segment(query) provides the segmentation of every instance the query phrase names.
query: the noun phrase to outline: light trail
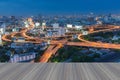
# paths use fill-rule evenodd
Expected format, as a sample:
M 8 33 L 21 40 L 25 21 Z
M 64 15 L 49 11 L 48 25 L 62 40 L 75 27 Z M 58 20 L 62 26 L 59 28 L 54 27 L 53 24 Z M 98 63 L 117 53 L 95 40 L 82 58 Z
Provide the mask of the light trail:
M 60 41 L 52 40 L 49 47 L 48 48 L 43 54 L 41 58 L 40 57 L 39 62 L 44 62 L 44 63 L 48 62 L 49 58 L 53 55 L 55 55 L 55 54 L 59 49 L 63 47 L 63 45 L 76 46 L 90 47 L 101 48 L 116 49 L 120 49 L 120 44 L 118 44 L 104 43 L 88 41 L 84 39 L 82 34 L 79 34 L 78 37 L 79 40 L 83 42 L 68 42 L 67 39 L 61 40 Z M 19 32 L 15 32 L 8 35 L 3 35 L 2 38 L 4 41 L 11 42 L 11 39 L 8 39 L 9 36 L 11 38 L 19 34 L 20 35 L 25 38 L 26 38 L 27 41 L 24 42 L 28 42 L 38 44 L 46 40 L 42 40 L 45 38 L 42 39 L 36 38 L 29 36 L 26 34 L 28 30 L 30 30 L 34 28 L 34 23 L 30 17 L 28 20 L 30 24 L 29 23 L 29 28 L 25 28 L 23 29 Z M 92 28 L 92 30 L 89 30 L 88 34 L 92 34 L 102 32 L 110 31 L 115 30 L 119 30 L 120 28 L 120 26 L 116 26 L 110 25 L 111 26 L 103 27 L 92 26 L 88 29 Z M 51 37 L 54 39 L 55 38 L 66 37 L 70 36 L 73 37 L 70 35 L 66 35 L 64 36 L 55 36 Z M 99 30 L 93 31 L 98 28 L 103 28 L 103 30 Z M 52 38 L 50 37 L 45 37 L 46 39 L 48 38 Z

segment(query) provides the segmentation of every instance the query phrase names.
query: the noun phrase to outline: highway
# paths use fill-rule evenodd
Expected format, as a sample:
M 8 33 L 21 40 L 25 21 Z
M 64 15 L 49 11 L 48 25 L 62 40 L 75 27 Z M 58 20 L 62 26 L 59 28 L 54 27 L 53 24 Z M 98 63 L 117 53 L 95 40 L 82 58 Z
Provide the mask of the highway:
M 39 63 L 28 63 L 24 64 L 24 63 L 11 64 L 1 63 L 0 66 L 0 80 L 120 80 L 120 64 L 114 63 L 78 63 L 80 64 L 76 63 L 56 63 L 58 64 L 52 63 L 44 63 L 46 64 L 42 63 L 38 64 Z
M 116 44 L 111 44 L 107 43 L 103 44 L 105 43 L 91 43 L 77 42 L 70 42 L 65 45 L 74 46 L 78 46 L 89 47 L 100 48 L 113 49 L 120 49 L 120 45 L 118 44 L 114 45 Z
M 52 51 L 55 46 L 56 45 L 50 45 L 47 49 L 43 54 L 42 56 L 39 60 L 39 62 L 44 62 L 44 63 L 48 62 L 49 59 L 52 55 Z
M 52 41 L 51 44 L 60 44 L 61 42 L 61 46 L 62 45 L 66 44 L 64 45 L 75 46 L 83 46 L 88 47 L 103 48 L 116 49 L 120 49 L 120 44 L 116 44 L 104 43 L 92 42 L 88 41 L 81 37 L 84 35 L 80 34 L 78 35 L 78 39 L 82 41 L 83 42 L 69 42 L 65 40 L 61 41 L 63 42 L 59 41 Z M 55 49 L 51 49 L 51 51 L 48 47 L 47 52 L 46 50 L 40 59 L 39 62 L 43 62 L 41 63 L 45 62 L 44 63 L 48 62 L 50 57 L 56 53 L 62 46 L 60 48 L 58 45 Z M 92 31 L 93 32 L 90 31 L 87 33 L 91 34 L 100 32 L 109 31 L 117 29 L 120 29 L 120 27 L 118 26 L 109 26 L 111 27 L 102 30 Z
M 43 54 L 39 61 L 40 62 L 44 63 L 48 62 L 48 61 L 51 57 L 53 54 L 54 56 L 56 52 L 61 48 L 62 48 L 63 45 L 61 44 L 57 44 L 59 45 L 50 45 L 47 49 Z
M 79 32 L 78 39 L 83 42 L 69 42 L 68 39 L 59 40 L 59 41 L 52 40 L 49 47 L 48 48 L 44 53 L 40 59 L 38 60 L 41 62 L 47 62 L 52 55 L 53 55 L 61 48 L 65 45 L 73 46 L 77 46 L 90 47 L 101 48 L 116 49 L 120 49 L 120 44 L 113 44 L 109 43 L 97 42 L 88 41 L 83 38 L 84 35 L 80 33 Z M 28 28 L 24 28 L 19 32 L 14 32 L 10 34 L 6 35 L 4 35 L 2 36 L 2 40 L 9 42 L 11 42 L 11 39 L 9 39 L 17 35 L 20 35 L 26 39 L 27 41 L 24 42 L 29 42 L 39 44 L 43 41 L 47 41 L 39 38 L 36 38 L 29 36 L 25 33 L 28 33 L 26 32 L 34 28 L 34 23 L 32 19 L 33 18 L 28 18 L 29 23 L 30 23 Z M 105 27 L 103 26 L 92 26 L 88 28 L 88 34 L 90 34 L 102 32 L 117 30 L 120 30 L 120 26 L 109 25 Z M 63 36 L 59 36 L 53 37 L 51 38 L 55 38 L 59 37 L 58 38 L 62 37 L 66 37 L 66 35 L 65 35 Z M 69 35 L 67 35 L 67 36 L 71 36 Z M 95 30 L 98 29 L 100 30 Z M 47 36 L 46 38 L 48 38 Z

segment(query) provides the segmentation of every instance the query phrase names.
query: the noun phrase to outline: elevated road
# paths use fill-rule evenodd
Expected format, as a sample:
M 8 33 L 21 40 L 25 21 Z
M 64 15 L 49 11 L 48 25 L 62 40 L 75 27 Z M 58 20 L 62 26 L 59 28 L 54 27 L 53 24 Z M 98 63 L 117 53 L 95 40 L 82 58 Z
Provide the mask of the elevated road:
M 89 47 L 100 48 L 113 49 L 120 49 L 120 45 L 119 44 L 115 44 L 103 43 L 96 43 L 92 42 L 94 43 L 91 42 L 91 43 L 77 42 L 69 42 L 65 45 L 74 46 L 78 46 Z
M 57 40 L 52 40 L 49 47 L 48 48 L 44 53 L 40 59 L 38 60 L 41 62 L 47 62 L 52 55 L 56 55 L 55 54 L 61 47 L 65 45 L 74 46 L 79 46 L 90 47 L 101 48 L 116 49 L 120 49 L 120 44 L 113 44 L 109 43 L 97 42 L 88 41 L 83 38 L 84 35 L 76 33 L 78 35 L 78 39 L 83 42 L 69 42 L 68 39 L 66 39 L 67 36 L 72 37 L 71 35 L 57 36 L 51 37 L 54 38 L 61 38 L 61 37 L 65 38 L 65 39 L 56 41 Z M 24 42 L 28 42 L 38 44 L 44 41 L 47 41 L 43 39 L 37 38 L 32 37 L 27 35 L 27 31 L 28 31 L 34 28 L 34 24 L 31 18 L 28 19 L 29 23 L 30 23 L 28 28 L 25 28 L 20 31 L 21 32 L 14 32 L 10 34 L 6 35 L 3 35 L 2 38 L 4 41 L 10 42 L 12 41 L 11 38 L 17 35 L 20 35 L 26 39 L 27 41 Z M 117 30 L 120 30 L 120 26 L 109 25 L 105 27 L 101 26 L 99 26 L 99 27 L 95 25 L 96 26 L 87 27 L 89 31 L 88 30 L 88 34 L 92 34 L 102 32 Z M 50 37 L 45 37 L 46 39 L 48 38 L 52 38 Z M 100 30 L 95 30 L 98 29 L 99 29 L 100 27 Z
M 63 44 L 60 43 L 56 45 L 50 45 L 47 49 L 43 54 L 39 61 L 40 62 L 44 63 L 48 62 L 48 61 L 51 57 L 52 55 L 56 55 L 55 54 L 59 49 L 63 47 Z
M 104 43 L 100 42 L 102 43 L 94 42 L 92 42 L 88 41 L 81 37 L 84 35 L 80 34 L 78 35 L 78 39 L 82 41 L 83 42 L 70 42 L 63 40 L 63 42 L 61 41 L 62 42 L 58 41 L 55 41 L 57 42 L 53 41 L 52 40 L 51 44 L 59 44 L 73 46 L 79 46 L 90 47 L 101 48 L 114 49 L 120 49 L 120 44 L 116 44 Z M 55 49 L 51 49 L 50 51 L 44 53 L 42 57 L 41 59 L 40 57 L 40 62 L 46 62 L 44 63 L 48 62 L 49 58 L 58 51 L 58 49 L 62 48 L 57 46 Z M 120 27 L 118 26 L 114 26 L 108 29 L 101 30 L 89 32 L 89 34 L 91 34 L 101 32 L 115 30 L 116 29 L 120 29 Z

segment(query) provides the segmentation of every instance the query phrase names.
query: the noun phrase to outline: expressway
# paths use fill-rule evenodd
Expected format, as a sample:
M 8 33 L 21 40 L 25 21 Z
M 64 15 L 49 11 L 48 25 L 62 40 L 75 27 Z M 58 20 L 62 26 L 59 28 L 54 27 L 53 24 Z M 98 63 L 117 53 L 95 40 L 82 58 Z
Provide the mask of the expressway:
M 78 36 L 78 39 L 82 41 L 83 42 L 70 42 L 63 40 L 63 42 L 57 41 L 53 41 L 51 42 L 52 46 L 54 44 L 60 44 L 60 42 L 62 46 L 60 47 L 56 47 L 56 49 L 53 49 L 49 50 L 49 47 L 47 51 L 47 52 L 44 53 L 42 57 L 41 59 L 40 57 L 40 62 L 46 62 L 44 63 L 48 62 L 50 57 L 55 54 L 58 50 L 59 49 L 64 45 L 75 46 L 80 46 L 89 47 L 102 48 L 115 49 L 120 49 L 120 44 L 116 44 L 104 43 L 92 42 L 88 41 L 81 37 L 84 35 L 80 34 Z M 114 26 L 111 27 L 108 29 L 109 28 L 105 29 L 96 31 L 88 32 L 90 34 L 101 32 L 109 31 L 113 30 L 120 29 L 120 27 L 118 26 L 116 26 L 112 27 Z
M 78 35 L 78 39 L 83 42 L 70 42 L 66 39 L 60 40 L 59 41 L 53 40 L 50 42 L 50 45 L 47 49 L 43 54 L 41 58 L 40 57 L 39 62 L 48 62 L 50 57 L 53 55 L 61 48 L 65 45 L 74 46 L 79 46 L 88 47 L 103 48 L 116 49 L 120 49 L 120 44 L 113 44 L 109 43 L 97 42 L 88 41 L 83 38 L 84 35 L 80 33 Z M 19 34 L 20 35 L 26 39 L 27 41 L 25 42 L 37 43 L 35 44 L 40 43 L 43 41 L 45 41 L 44 38 L 42 39 L 32 37 L 27 35 L 27 31 L 28 31 L 34 28 L 34 24 L 31 18 L 28 18 L 29 23 L 30 23 L 28 28 L 24 28 L 19 32 L 14 32 L 10 34 L 6 35 L 3 35 L 2 38 L 4 41 L 11 42 L 11 38 Z M 92 34 L 96 33 L 109 31 L 118 30 L 120 29 L 120 26 L 117 26 L 109 25 L 105 27 L 101 26 L 95 26 L 97 25 L 93 26 L 92 26 L 88 28 L 88 34 Z M 67 37 L 67 35 L 63 36 L 57 36 L 51 38 L 54 38 Z M 51 37 L 46 37 L 46 39 L 49 38 Z M 68 35 L 69 37 L 72 35 Z
M 81 64 L 73 63 L 67 63 L 69 64 L 61 63 L 56 63 L 58 64 L 52 63 L 48 63 L 46 64 L 42 63 L 38 64 L 28 63 L 24 64 L 24 63 L 15 64 L 11 64 L 1 63 L 0 66 L 0 80 L 119 80 L 120 78 L 120 66 L 119 68 L 120 64 L 118 63 L 119 64 L 115 63 L 79 63 Z

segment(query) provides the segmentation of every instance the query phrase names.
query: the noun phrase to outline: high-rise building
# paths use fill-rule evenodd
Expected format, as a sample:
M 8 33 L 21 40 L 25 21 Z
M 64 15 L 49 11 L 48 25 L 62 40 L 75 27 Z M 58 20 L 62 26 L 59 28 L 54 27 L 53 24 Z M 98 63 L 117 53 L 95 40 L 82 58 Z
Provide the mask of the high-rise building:
M 83 26 L 79 25 L 75 25 L 75 28 L 78 29 L 83 29 Z
M 38 22 L 36 22 L 35 25 L 36 28 L 40 26 L 40 23 Z
M 4 22 L 1 26 L 0 30 L 1 34 L 5 34 L 6 28 L 6 24 Z
M 46 22 L 43 22 L 42 25 L 42 26 L 43 31 L 46 27 Z
M 42 26 L 46 26 L 46 23 L 44 22 L 43 21 Z
M 58 31 L 58 35 L 60 36 L 65 35 L 65 28 L 60 27 Z
M 54 30 L 59 30 L 59 24 L 57 23 L 53 23 L 55 24 L 52 24 Z
M 29 27 L 28 22 L 26 20 L 24 23 L 25 27 Z
M 73 27 L 72 24 L 67 24 L 67 28 L 72 28 Z
M 2 45 L 2 36 L 0 34 L 0 45 Z
M 54 23 L 53 25 L 52 23 L 53 28 L 59 28 L 59 24 L 58 23 Z

